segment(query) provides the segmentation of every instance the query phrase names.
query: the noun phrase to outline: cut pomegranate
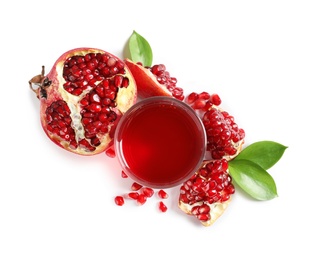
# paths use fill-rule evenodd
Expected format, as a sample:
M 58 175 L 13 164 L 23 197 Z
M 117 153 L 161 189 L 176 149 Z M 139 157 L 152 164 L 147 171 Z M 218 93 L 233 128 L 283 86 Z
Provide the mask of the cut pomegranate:
M 141 63 L 136 63 L 128 59 L 125 59 L 125 62 L 135 79 L 137 85 L 138 93 L 139 97 L 144 98 L 154 96 L 168 96 L 173 97 L 180 100 L 184 99 L 183 89 L 176 86 L 178 80 L 174 77 L 171 77 L 169 72 L 166 69 L 165 65 L 161 64 L 158 64 L 151 67 L 143 67 Z
M 200 169 L 180 187 L 179 204 L 180 209 L 186 213 L 195 216 L 203 225 L 208 226 L 212 225 L 224 211 L 230 202 L 231 196 L 236 191 L 232 183 L 232 179 L 228 171 L 228 161 L 224 159 L 219 160 L 205 161 Z
M 113 138 L 114 128 L 118 120 L 122 115 L 126 111 L 136 102 L 136 87 L 134 79 L 124 62 L 112 54 L 99 49 L 85 48 L 77 48 L 69 51 L 60 56 L 49 73 L 45 76 L 44 65 L 40 75 L 34 77 L 29 81 L 30 87 L 36 94 L 40 101 L 40 109 L 41 123 L 44 130 L 48 137 L 55 143 L 61 147 L 76 154 L 87 155 L 92 155 L 105 151 L 110 145 Z
M 239 128 L 235 122 L 233 117 L 226 111 L 222 111 L 218 108 L 212 106 L 203 116 L 202 120 L 206 130 L 207 140 L 207 151 L 210 151 L 212 159 L 216 159 L 227 158 L 228 160 L 232 159 L 239 154 L 242 148 L 244 141 L 245 133 L 243 129 Z
M 218 94 L 210 94 L 206 92 L 197 93 L 193 92 L 186 97 L 185 102 L 191 106 L 202 120 L 205 128 L 207 139 L 207 151 L 209 151 L 212 159 L 218 159 L 225 158 L 228 160 L 232 159 L 239 154 L 244 143 L 245 134 L 244 130 L 238 127 L 234 120 L 234 117 L 227 112 L 218 107 L 221 103 L 221 100 Z

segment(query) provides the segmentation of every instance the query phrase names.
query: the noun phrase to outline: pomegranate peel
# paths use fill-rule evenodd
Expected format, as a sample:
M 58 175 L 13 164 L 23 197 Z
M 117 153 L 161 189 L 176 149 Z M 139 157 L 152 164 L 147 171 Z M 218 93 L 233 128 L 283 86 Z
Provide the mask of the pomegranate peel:
M 100 153 L 106 150 L 112 143 L 114 128 L 120 117 L 136 102 L 137 92 L 135 81 L 131 73 L 123 61 L 114 55 L 102 50 L 93 48 L 77 48 L 69 51 L 60 56 L 54 64 L 49 73 L 46 76 L 43 65 L 41 74 L 34 77 L 29 81 L 30 89 L 34 91 L 40 101 L 40 107 L 41 123 L 44 130 L 47 135 L 54 143 L 68 151 L 82 155 L 92 155 Z

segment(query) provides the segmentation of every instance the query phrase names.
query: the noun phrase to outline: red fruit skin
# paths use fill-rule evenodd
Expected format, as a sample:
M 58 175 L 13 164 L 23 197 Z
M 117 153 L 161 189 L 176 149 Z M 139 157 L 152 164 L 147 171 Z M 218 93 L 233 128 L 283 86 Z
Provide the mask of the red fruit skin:
M 83 47 L 70 50 L 61 55 L 56 61 L 50 71 L 47 75 L 38 75 L 32 78 L 29 82 L 31 88 L 36 94 L 40 101 L 40 118 L 42 127 L 48 137 L 56 144 L 62 148 L 70 152 L 81 155 L 94 155 L 103 152 L 109 148 L 112 144 L 113 135 L 114 129 L 111 128 L 112 125 L 116 125 L 123 113 L 125 113 L 132 105 L 136 103 L 137 95 L 136 83 L 128 67 L 126 65 L 125 68 L 126 73 L 125 76 L 129 78 L 130 85 L 126 88 L 120 88 L 116 98 L 117 106 L 113 110 L 117 115 L 116 121 L 111 125 L 108 133 L 100 137 L 101 144 L 93 151 L 87 151 L 79 147 L 75 149 L 70 148 L 69 144 L 56 135 L 47 130 L 48 126 L 45 113 L 48 107 L 56 100 L 64 100 L 69 104 L 71 102 L 76 109 L 80 110 L 78 99 L 67 92 L 63 87 L 65 80 L 63 77 L 63 67 L 66 60 L 70 57 L 77 55 L 84 55 L 88 53 L 95 53 L 108 54 L 119 60 L 116 56 L 100 49 Z M 45 95 L 43 95 L 41 87 L 34 89 L 31 84 L 42 86 L 45 79 L 49 79 L 51 83 L 49 87 L 45 88 Z
M 134 62 L 128 59 L 125 59 L 124 61 L 126 65 L 127 65 L 131 72 L 134 77 L 137 87 L 139 97 L 144 98 L 155 96 L 164 96 L 173 97 L 171 92 L 164 85 L 159 83 L 154 75 L 146 68 L 141 65 Z

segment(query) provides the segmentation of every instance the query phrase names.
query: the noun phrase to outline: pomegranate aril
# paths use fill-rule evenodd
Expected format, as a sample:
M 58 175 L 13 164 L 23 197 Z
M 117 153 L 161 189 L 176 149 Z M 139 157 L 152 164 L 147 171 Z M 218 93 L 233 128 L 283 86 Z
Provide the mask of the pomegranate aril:
M 136 200 L 137 200 L 140 194 L 137 192 L 130 192 L 127 194 L 128 198 L 130 198 Z
M 152 188 L 148 187 L 144 187 L 142 190 L 142 194 L 146 195 L 145 196 L 149 198 L 153 196 L 154 192 L 154 190 Z
M 221 100 L 218 94 L 212 94 L 210 98 L 210 100 L 214 105 L 219 106 L 221 104 Z
M 163 190 L 161 188 L 158 192 L 158 194 L 159 198 L 163 199 L 167 199 L 168 198 L 168 194 Z
M 202 109 L 205 107 L 206 103 L 206 101 L 202 99 L 198 99 L 193 103 L 192 107 L 197 110 Z
M 115 158 L 116 156 L 115 151 L 113 146 L 109 148 L 105 151 L 105 153 L 106 155 L 111 158 Z
M 206 221 L 210 220 L 210 214 L 200 214 L 195 216 L 201 221 Z
M 189 94 L 186 99 L 187 104 L 189 104 L 189 105 L 193 103 L 197 100 L 199 95 L 197 94 L 199 93 L 193 92 Z
M 128 178 L 128 176 L 122 169 L 121 173 L 121 177 L 124 178 Z
M 143 186 L 140 184 L 136 182 L 133 182 L 131 186 L 131 190 L 133 191 L 137 191 L 141 189 Z
M 158 206 L 160 211 L 162 212 L 166 212 L 168 208 L 167 207 L 164 203 L 165 202 L 160 201 Z
M 122 206 L 124 204 L 124 200 L 123 196 L 116 196 L 114 199 L 115 203 L 119 206 Z
M 198 95 L 198 99 L 207 100 L 210 98 L 210 94 L 207 92 L 202 92 Z
M 143 194 L 139 194 L 138 198 L 136 200 L 138 205 L 143 205 L 147 200 L 147 196 Z
M 166 69 L 165 65 L 161 64 L 157 64 L 157 65 L 152 66 L 151 70 L 154 75 L 158 75 L 162 73 L 162 71 L 165 71 Z

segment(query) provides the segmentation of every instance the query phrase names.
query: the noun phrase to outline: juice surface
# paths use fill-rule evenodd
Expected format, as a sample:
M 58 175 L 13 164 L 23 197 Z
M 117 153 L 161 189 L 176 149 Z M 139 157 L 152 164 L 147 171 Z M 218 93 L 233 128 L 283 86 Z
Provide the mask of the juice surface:
M 203 146 L 203 139 L 196 124 L 190 117 L 186 110 L 180 109 L 172 105 L 149 105 L 134 112 L 121 135 L 121 142 L 123 155 L 127 166 L 137 179 L 148 182 L 153 186 L 168 185 L 172 185 L 184 177 L 184 175 L 192 173 L 201 157 Z

